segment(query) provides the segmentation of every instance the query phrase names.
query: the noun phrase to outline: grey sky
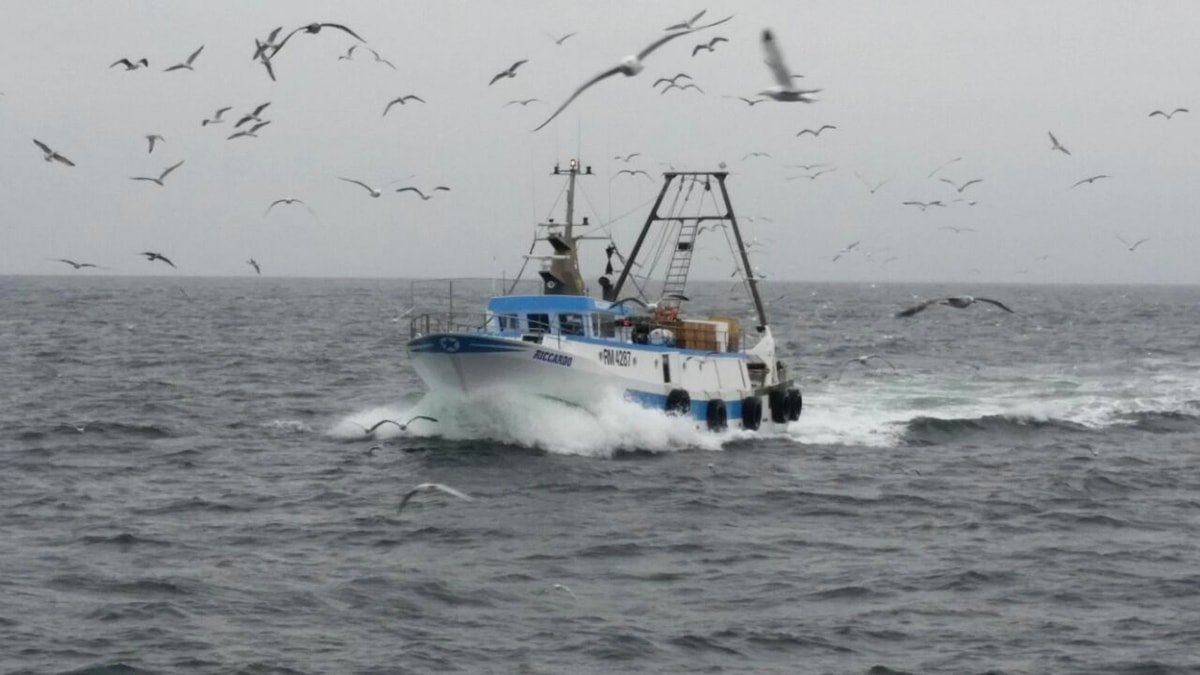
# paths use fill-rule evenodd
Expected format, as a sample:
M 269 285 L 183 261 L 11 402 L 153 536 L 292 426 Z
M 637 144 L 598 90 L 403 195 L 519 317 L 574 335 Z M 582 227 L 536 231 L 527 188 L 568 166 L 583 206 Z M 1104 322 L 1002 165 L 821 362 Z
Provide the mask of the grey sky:
M 547 171 L 577 152 L 601 174 L 583 183 L 597 220 L 635 210 L 612 230 L 627 251 L 659 183 L 626 176 L 609 181 L 616 154 L 643 152 L 629 167 L 707 169 L 727 161 L 734 204 L 740 214 L 774 219 L 745 224 L 748 235 L 770 243 L 753 261 L 773 279 L 832 280 L 1200 283 L 1199 168 L 1200 4 L 1192 2 L 549 2 L 6 2 L 0 34 L 0 274 L 75 273 L 48 258 L 68 257 L 112 268 L 97 274 L 176 274 L 135 254 L 161 250 L 188 275 L 244 275 L 251 255 L 273 276 L 488 276 L 517 271 L 539 218 L 547 215 L 561 185 Z M 611 78 L 590 89 L 543 131 L 530 133 L 578 84 L 662 35 L 663 28 L 706 8 L 706 20 L 737 14 L 725 25 L 676 40 L 650 56 L 640 76 Z M 813 105 L 767 102 L 750 108 L 724 96 L 751 95 L 771 84 L 758 39 L 770 26 L 803 86 L 824 88 Z M 379 64 L 361 47 L 352 61 L 337 60 L 355 41 L 336 31 L 297 35 L 275 60 L 278 83 L 251 61 L 254 38 L 314 21 L 337 21 L 352 27 L 399 69 Z M 452 187 L 429 201 L 389 191 L 376 200 L 338 175 L 379 186 L 414 175 L 407 185 Z M 239 114 L 270 100 L 260 137 L 226 141 Z M 654 78 L 687 71 L 707 93 L 654 91 Z M 958 181 L 984 179 L 961 194 L 978 204 L 949 203 L 960 194 L 926 174 L 960 155 L 938 175 Z M 784 164 L 827 162 L 838 169 L 815 180 L 785 180 L 802 172 Z M 732 265 L 698 255 L 694 276 L 726 279 Z M 78 163 L 74 168 L 42 161 L 35 137 Z M 279 206 L 264 220 L 266 205 L 280 197 L 301 197 L 317 212 Z M 121 57 L 150 59 L 151 68 L 128 72 L 108 65 Z M 162 72 L 204 44 L 194 71 Z M 184 159 L 163 187 L 128 177 L 154 175 Z M 599 246 L 583 258 L 588 280 L 599 274 L 603 259 Z M 426 99 L 381 114 L 387 101 L 409 92 Z M 487 86 L 491 76 L 525 57 L 516 77 Z M 691 47 L 719 34 L 730 40 L 692 58 Z M 1146 117 L 1151 110 L 1196 106 L 1171 120 Z M 951 205 L 923 212 L 900 202 L 936 199 Z M 225 124 L 201 128 L 200 120 L 232 105 Z M 825 123 L 839 127 L 815 139 L 795 132 Z M 161 133 L 167 141 L 147 155 L 145 134 Z M 1131 254 L 1115 237 L 1151 239 Z M 1113 177 L 1068 191 L 1073 182 L 1097 173 Z M 872 196 L 853 172 L 875 182 L 892 179 Z M 835 263 L 833 255 L 855 239 L 864 243 Z M 530 97 L 547 104 L 503 107 L 508 100 Z M 1072 156 L 1049 150 L 1052 130 Z M 547 34 L 579 33 L 557 47 Z M 751 151 L 771 152 L 773 159 L 740 159 Z

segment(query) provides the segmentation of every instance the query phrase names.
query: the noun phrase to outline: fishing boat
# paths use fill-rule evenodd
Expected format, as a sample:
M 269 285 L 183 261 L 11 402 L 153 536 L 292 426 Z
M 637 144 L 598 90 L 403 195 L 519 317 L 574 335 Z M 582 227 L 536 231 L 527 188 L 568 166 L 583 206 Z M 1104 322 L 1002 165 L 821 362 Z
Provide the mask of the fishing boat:
M 608 239 L 585 234 L 589 219 L 575 223 L 575 181 L 593 173 L 573 159 L 566 168 L 555 166 L 553 175 L 566 178 L 566 219 L 539 224 L 537 240 L 549 249 L 525 258 L 539 265 L 541 294 L 504 294 L 491 297 L 483 314 L 471 319 L 440 311 L 412 316 L 407 349 L 412 366 L 431 392 L 447 392 L 469 397 L 529 393 L 589 409 L 615 393 L 642 406 L 693 420 L 700 427 L 717 432 L 729 428 L 750 430 L 797 421 L 802 411 L 802 395 L 776 354 L 776 344 L 727 188 L 725 171 L 665 172 L 663 185 L 629 255 L 624 257 L 609 238 L 605 273 L 599 280 L 599 297 L 590 294 L 580 271 L 578 248 L 588 240 Z M 723 228 L 735 253 L 734 262 L 752 301 L 756 325 L 745 331 L 738 317 L 694 312 L 686 291 L 698 235 Z M 658 242 L 657 258 L 668 259 L 662 281 L 653 283 L 635 273 L 651 247 L 650 238 Z M 706 195 L 689 216 L 678 208 L 664 208 L 664 201 L 673 191 L 677 205 L 684 190 Z M 620 275 L 612 282 L 614 253 L 618 258 Z

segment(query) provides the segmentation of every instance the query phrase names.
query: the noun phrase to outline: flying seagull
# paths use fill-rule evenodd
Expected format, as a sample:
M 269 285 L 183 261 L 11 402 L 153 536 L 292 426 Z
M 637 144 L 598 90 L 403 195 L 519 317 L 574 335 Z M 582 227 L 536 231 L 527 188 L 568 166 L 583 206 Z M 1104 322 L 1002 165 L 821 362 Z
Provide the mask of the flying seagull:
M 743 161 L 749 158 L 754 157 L 763 157 L 770 158 L 772 157 L 769 153 L 756 151 L 748 153 L 742 157 Z
M 973 228 L 966 227 L 948 226 L 944 226 L 937 229 L 944 230 L 952 230 L 956 234 L 960 234 L 964 232 L 977 232 L 977 230 Z
M 150 134 L 145 136 L 149 143 L 148 153 L 152 153 L 155 145 L 155 141 L 160 141 L 165 142 L 165 139 L 161 135 L 155 134 Z
M 577 35 L 577 32 L 572 32 L 566 34 L 559 38 L 555 38 L 552 34 L 546 33 L 555 43 L 557 45 L 561 46 L 566 40 L 575 35 Z
M 696 21 L 703 17 L 707 10 L 701 10 L 701 11 L 689 19 L 679 23 L 669 26 L 664 30 L 668 32 L 680 30 L 686 30 L 692 28 Z
M 765 102 L 768 99 L 761 99 L 757 98 L 753 99 L 748 98 L 739 96 L 735 97 L 731 96 L 725 96 L 725 98 L 733 98 L 742 101 L 748 105 L 748 107 L 752 107 L 757 104 Z
M 702 94 L 704 94 L 703 89 L 693 83 L 686 83 L 683 85 L 672 84 L 667 85 L 664 89 L 660 91 L 660 94 L 664 94 L 671 89 L 677 89 L 681 90 L 694 89 L 698 91 Z
M 139 254 L 146 256 L 148 261 L 152 262 L 156 260 L 160 260 L 174 268 L 176 267 L 174 263 L 161 253 L 146 251 Z
M 931 171 L 927 176 L 927 178 L 931 178 L 942 169 L 949 165 L 957 162 L 962 160 L 961 156 L 952 159 L 940 165 Z
M 723 37 L 718 36 L 713 38 L 708 43 L 700 43 L 693 48 L 692 57 L 695 57 L 698 52 L 703 51 L 713 52 L 715 49 L 715 45 L 721 42 L 728 42 L 729 40 Z
M 635 76 L 643 70 L 644 66 L 643 61 L 657 49 L 673 39 L 701 30 L 722 24 L 730 20 L 731 16 L 714 23 L 688 28 L 679 32 L 673 32 L 656 40 L 636 54 L 625 57 L 619 64 L 593 77 L 584 83 L 549 117 L 541 124 L 533 130 L 535 132 L 546 126 L 572 102 L 586 90 L 595 84 L 618 73 L 630 77 Z
M 514 63 L 508 68 L 498 73 L 490 80 L 489 85 L 490 86 L 494 84 L 499 80 L 505 78 L 514 78 L 517 70 L 520 66 L 528 61 L 527 59 L 523 59 Z
M 895 317 L 910 317 L 933 305 L 939 304 L 961 309 L 966 308 L 977 302 L 986 302 L 994 305 L 1010 313 L 1014 313 L 1011 309 L 999 301 L 986 298 L 966 295 L 927 300 L 923 302 L 896 313 Z
M 570 595 L 574 599 L 578 599 L 576 595 L 571 588 L 563 584 L 559 583 L 552 584 L 552 589 L 562 591 Z
M 385 419 L 381 420 L 370 427 L 364 429 L 367 435 L 373 434 L 377 429 L 385 424 L 392 424 L 398 427 L 400 431 L 406 431 L 407 427 L 417 420 L 424 420 L 437 423 L 438 419 L 429 416 L 421 415 L 416 415 L 407 420 L 406 422 L 402 423 L 389 419 Z
M 960 185 L 954 182 L 953 180 L 945 178 L 940 178 L 939 180 L 948 184 L 954 187 L 958 193 L 962 193 L 966 188 L 974 184 L 982 182 L 982 179 L 971 179 Z
M 407 101 L 414 100 L 425 104 L 425 100 L 414 94 L 407 95 L 401 96 L 389 102 L 386 106 L 382 116 L 386 116 L 391 107 L 396 104 L 405 105 Z
M 164 186 L 163 180 L 173 171 L 183 164 L 185 162 L 181 160 L 181 161 L 163 170 L 161 174 L 157 178 L 153 177 L 131 177 L 130 180 L 136 180 L 147 181 L 155 183 L 161 187 Z
M 827 168 L 815 172 L 811 174 L 804 174 L 785 178 L 785 180 L 794 180 L 804 178 L 814 180 L 821 175 L 835 171 L 837 168 Z
M 935 200 L 930 202 L 912 201 L 908 201 L 902 202 L 902 205 L 910 205 L 919 207 L 923 213 L 928 207 L 932 206 L 945 207 L 945 204 L 939 200 Z
M 370 197 L 377 198 L 381 196 L 382 192 L 360 181 L 342 177 L 339 177 L 341 180 L 359 185 L 366 189 L 370 193 Z
M 199 48 L 188 57 L 185 62 L 174 65 L 165 69 L 164 72 L 167 72 L 181 69 L 194 70 L 193 65 L 194 61 L 203 50 L 205 45 L 203 45 Z
M 44 153 L 44 160 L 48 162 L 55 161 L 71 166 L 76 166 L 73 162 L 64 156 L 53 150 L 45 144 L 34 138 L 33 141 Z
M 148 67 L 149 64 L 147 59 L 143 58 L 136 61 L 132 61 L 127 58 L 121 58 L 110 65 L 110 68 L 114 67 L 118 65 L 123 65 L 126 71 L 135 70 L 142 67 Z
M 248 122 L 255 121 L 263 121 L 259 115 L 272 103 L 268 101 L 257 106 L 250 112 L 246 114 L 235 123 L 235 129 Z
M 77 262 L 67 259 L 52 259 L 55 261 L 62 262 L 72 266 L 76 270 L 89 267 L 94 268 L 98 268 L 98 266 L 94 264 L 88 263 L 81 263 Z
M 1169 121 L 1175 114 L 1182 112 L 1186 113 L 1190 111 L 1186 108 L 1177 108 L 1168 113 L 1161 110 L 1156 110 L 1150 113 L 1148 117 L 1152 117 L 1158 115 L 1163 117 Z
M 247 259 L 246 263 L 255 269 L 257 275 L 261 275 L 261 271 L 259 263 L 253 258 L 252 258 L 248 260 Z
M 1052 132 L 1048 132 L 1049 137 L 1052 143 L 1051 151 L 1055 150 L 1060 151 L 1064 154 L 1069 156 L 1071 154 L 1068 149 L 1061 145 L 1057 139 Z
M 839 369 L 838 375 L 838 379 L 840 379 L 846 367 L 847 366 L 852 363 L 858 363 L 866 366 L 871 359 L 877 359 L 882 361 L 894 370 L 897 368 L 888 360 L 878 354 L 873 353 L 852 358 L 843 363 Z
M 1110 176 L 1102 174 L 1086 178 L 1076 182 L 1068 189 L 1072 189 L 1086 183 L 1090 184 L 1097 180 L 1105 178 L 1109 178 Z
M 827 164 L 823 163 L 818 163 L 814 164 L 805 164 L 789 165 L 785 165 L 786 168 L 796 168 L 804 170 L 813 170 L 811 169 L 827 166 Z
M 227 140 L 231 140 L 240 137 L 250 137 L 257 138 L 256 132 L 260 129 L 270 124 L 270 121 L 262 121 L 255 124 L 248 129 L 238 131 L 228 137 Z
M 1119 235 L 1116 235 L 1116 237 L 1121 243 L 1127 247 L 1128 251 L 1132 252 L 1136 250 L 1140 245 L 1148 241 L 1150 238 L 1143 238 L 1131 244 L 1129 242 Z
M 845 247 L 834 256 L 831 262 L 835 262 L 843 256 L 849 253 L 855 249 L 862 242 L 856 241 Z
M 652 88 L 657 87 L 657 85 L 661 83 L 676 84 L 678 79 L 685 78 L 689 81 L 693 79 L 690 75 L 681 72 L 669 78 L 663 77 L 658 79 L 652 84 Z
M 829 124 L 824 124 L 815 130 L 807 128 L 802 130 L 795 135 L 798 137 L 806 134 L 810 134 L 818 138 L 824 130 L 837 130 L 836 126 Z
M 232 109 L 232 106 L 227 106 L 217 110 L 212 118 L 204 119 L 202 122 L 202 126 L 206 126 L 209 124 L 219 124 L 224 122 L 222 115 L 226 112 Z
M 281 204 L 288 205 L 295 204 L 299 204 L 308 210 L 311 214 L 315 215 L 310 207 L 301 200 L 297 198 L 281 198 L 272 202 L 264 213 L 264 219 L 270 212 L 274 206 Z
M 758 95 L 768 97 L 779 102 L 799 102 L 810 103 L 815 101 L 807 95 L 820 92 L 820 89 L 805 90 L 795 87 L 792 74 L 785 64 L 782 53 L 771 30 L 764 28 L 761 41 L 766 55 L 765 62 L 772 74 L 777 84 L 762 91 Z
M 353 60 L 352 54 L 356 50 L 358 45 L 351 45 L 347 51 L 345 55 L 341 55 L 336 58 L 339 60 Z
M 619 155 L 614 157 L 613 159 L 620 160 L 625 163 L 629 163 L 632 159 L 641 155 L 642 153 L 638 152 L 634 152 L 627 155 L 623 157 Z
M 432 198 L 434 193 L 438 191 L 450 191 L 450 188 L 445 186 L 437 186 L 431 190 L 431 194 L 427 195 L 418 188 L 410 186 L 397 189 L 394 192 L 400 192 L 411 191 L 416 193 L 420 196 L 422 200 L 428 200 Z
M 443 484 L 431 483 L 424 483 L 417 486 L 404 495 L 398 507 L 398 512 L 402 511 L 405 505 L 418 493 L 430 491 L 439 491 L 458 498 L 468 501 L 472 501 L 472 498 L 464 493 L 452 487 Z
M 256 46 L 255 51 L 251 60 L 270 59 L 266 52 L 269 50 L 273 52 L 279 45 L 274 41 L 282 30 L 282 26 L 278 26 L 270 32 L 265 41 L 262 41 L 255 38 Z
M 856 176 L 867 188 L 870 194 L 873 194 L 884 185 L 892 180 L 890 179 L 884 180 L 872 186 L 862 175 L 855 171 Z
M 325 22 L 327 23 L 312 23 L 295 29 L 285 36 L 283 40 L 275 46 L 271 53 L 270 58 L 274 58 L 290 39 L 293 36 L 301 32 L 316 35 L 324 28 L 331 28 L 343 31 L 358 40 L 359 42 L 366 43 L 360 36 L 348 27 L 340 24 Z
M 379 53 L 375 50 L 371 48 L 367 49 L 373 54 L 375 63 L 382 63 L 390 67 L 394 70 L 396 70 L 396 67 L 391 61 L 381 57 Z
M 530 99 L 516 100 L 511 100 L 506 103 L 503 107 L 507 107 L 512 105 L 519 104 L 522 108 L 533 102 L 543 103 L 544 102 L 537 98 L 528 98 Z
M 645 175 L 648 179 L 653 181 L 653 177 L 647 172 L 639 169 L 635 170 L 627 169 L 623 169 L 615 173 L 613 177 L 614 178 L 623 174 L 627 174 L 632 176 L 637 175 Z

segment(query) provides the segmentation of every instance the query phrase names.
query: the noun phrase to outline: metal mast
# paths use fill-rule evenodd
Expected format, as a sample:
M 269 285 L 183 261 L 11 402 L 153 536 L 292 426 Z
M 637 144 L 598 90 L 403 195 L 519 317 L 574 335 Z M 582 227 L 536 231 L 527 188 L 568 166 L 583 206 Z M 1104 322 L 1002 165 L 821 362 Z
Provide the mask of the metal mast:
M 585 287 L 579 267 L 577 255 L 577 242 L 583 237 L 574 235 L 574 229 L 577 225 L 584 227 L 590 225 L 586 216 L 580 224 L 574 223 L 574 204 L 576 178 L 581 175 L 592 175 L 591 167 L 581 168 L 577 159 L 571 159 L 568 167 L 565 171 L 556 165 L 552 175 L 567 175 L 568 181 L 566 197 L 566 219 L 564 223 L 557 223 L 552 218 L 549 222 L 538 224 L 546 229 L 545 240 L 550 243 L 554 250 L 554 254 L 546 256 L 534 256 L 549 263 L 539 273 L 543 281 L 543 293 L 553 295 L 581 295 L 585 293 Z

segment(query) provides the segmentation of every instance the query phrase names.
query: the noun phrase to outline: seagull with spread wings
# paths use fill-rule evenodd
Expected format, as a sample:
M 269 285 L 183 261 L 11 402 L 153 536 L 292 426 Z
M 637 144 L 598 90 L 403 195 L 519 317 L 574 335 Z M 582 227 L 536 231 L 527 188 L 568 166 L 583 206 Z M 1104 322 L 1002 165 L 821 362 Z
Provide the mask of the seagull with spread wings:
M 248 129 L 238 131 L 228 137 L 227 140 L 230 140 L 241 137 L 251 137 L 256 138 L 258 137 L 256 132 L 260 129 L 270 124 L 270 121 L 262 121 L 255 124 Z
M 765 96 L 779 102 L 796 102 L 813 103 L 815 99 L 808 98 L 810 94 L 819 93 L 821 89 L 801 89 L 796 87 L 793 81 L 795 76 L 787 67 L 780 49 L 771 30 L 763 29 L 761 41 L 766 55 L 765 62 L 777 84 L 758 93 L 761 96 Z
M 873 194 L 884 185 L 888 183 L 891 179 L 886 179 L 872 186 L 857 170 L 854 173 L 859 180 L 866 186 L 870 194 Z
M 466 494 L 454 488 L 447 485 L 435 483 L 424 483 L 417 486 L 404 495 L 398 507 L 398 512 L 402 511 L 404 507 L 413 497 L 422 492 L 437 491 L 468 501 L 472 501 L 472 498 Z
M 752 107 L 760 103 L 766 102 L 769 99 L 757 99 L 759 98 L 752 99 L 740 96 L 724 96 L 724 98 L 728 98 L 735 99 L 739 100 L 745 103 L 748 107 Z
M 164 186 L 164 178 L 184 163 L 182 159 L 181 161 L 164 169 L 158 177 L 132 177 L 129 179 L 134 180 L 147 181 L 155 183 L 161 187 Z
M 52 259 L 52 260 L 64 263 L 72 266 L 76 270 L 83 268 L 98 268 L 98 266 L 94 264 L 88 263 L 83 263 L 77 262 L 67 259 Z
M 255 271 L 257 275 L 261 275 L 261 269 L 259 263 L 253 258 L 251 258 L 245 262 L 252 267 Z
M 382 192 L 360 181 L 342 177 L 337 177 L 341 180 L 358 185 L 366 189 L 372 198 L 377 198 L 381 196 Z
M 964 309 L 978 302 L 984 302 L 992 304 L 1009 313 L 1015 313 L 1011 309 L 999 301 L 991 299 L 966 295 L 941 298 L 930 299 L 896 313 L 895 317 L 910 317 L 922 311 L 931 306 L 940 304 L 960 309 Z
M 164 69 L 164 72 L 168 72 L 181 69 L 194 70 L 193 64 L 196 59 L 203 50 L 205 45 L 202 45 L 187 58 L 185 62 L 174 65 Z
M 514 63 L 506 69 L 499 72 L 489 81 L 489 86 L 495 84 L 498 80 L 506 78 L 515 78 L 517 70 L 521 65 L 529 61 L 526 59 L 522 59 Z
M 556 45 L 561 46 L 569 38 L 578 34 L 577 32 L 571 32 L 559 37 L 555 38 L 553 34 L 547 33 L 545 34 L 552 39 Z
M 152 153 L 154 149 L 156 141 L 166 142 L 162 135 L 156 134 L 149 134 L 145 136 L 149 144 L 148 153 Z
M 955 183 L 953 180 L 946 178 L 940 178 L 939 181 L 946 183 L 954 187 L 958 193 L 962 193 L 966 188 L 974 184 L 981 183 L 983 179 L 972 179 L 960 184 Z
M 721 42 L 728 42 L 729 40 L 723 37 L 718 36 L 713 38 L 706 43 L 700 43 L 693 48 L 692 57 L 695 57 L 698 52 L 702 51 L 715 52 L 715 45 Z
M 160 253 L 147 251 L 144 251 L 139 254 L 146 256 L 148 261 L 152 262 L 156 260 L 159 260 L 169 265 L 173 268 L 176 268 L 175 264 L 165 256 Z
M 836 130 L 837 126 L 830 124 L 824 124 L 815 130 L 807 128 L 796 133 L 797 137 L 808 134 L 818 138 L 821 134 L 821 133 L 827 130 Z
M 280 204 L 287 205 L 298 204 L 304 207 L 311 214 L 315 216 L 315 214 L 307 204 L 298 198 L 282 198 L 274 201 L 270 204 L 264 213 L 264 218 L 268 215 L 275 206 Z
M 1082 179 L 1073 184 L 1069 189 L 1073 189 L 1083 184 L 1091 184 L 1097 180 L 1106 178 L 1110 178 L 1110 176 L 1102 174 Z
M 633 176 L 638 175 L 642 175 L 653 182 L 653 177 L 646 171 L 639 169 L 622 169 L 614 174 L 613 179 L 621 175 L 626 174 Z
M 685 78 L 690 81 L 694 79 L 690 75 L 681 72 L 669 78 L 663 77 L 658 78 L 652 85 L 654 89 L 659 83 L 677 84 L 677 81 L 681 78 Z
M 603 80 L 618 74 L 622 74 L 628 77 L 635 76 L 644 69 L 644 60 L 653 52 L 672 40 L 694 32 L 722 24 L 733 18 L 731 16 L 713 23 L 689 28 L 677 32 L 673 32 L 656 40 L 636 54 L 625 57 L 619 64 L 598 74 L 585 82 L 576 89 L 559 108 L 537 127 L 533 131 L 535 132 L 545 127 L 585 91 L 597 83 Z
M 148 60 L 146 58 L 142 58 L 136 61 L 132 61 L 128 58 L 121 58 L 110 65 L 110 68 L 114 67 L 118 65 L 122 65 L 126 71 L 136 70 L 136 69 L 149 66 Z
M 667 84 L 660 92 L 661 95 L 672 89 L 678 89 L 682 91 L 689 89 L 694 89 L 702 94 L 706 93 L 699 86 L 693 83 L 686 83 L 682 85 L 674 84 Z
M 707 10 L 701 10 L 701 11 L 689 19 L 684 21 L 667 27 L 664 30 L 668 32 L 680 30 L 686 30 L 691 28 L 698 20 L 704 16 Z
M 544 103 L 541 99 L 535 98 L 531 98 L 527 99 L 510 100 L 502 107 L 508 107 L 514 105 L 520 105 L 522 108 L 532 103 Z
M 345 25 L 334 23 L 325 22 L 323 23 L 313 23 L 299 27 L 287 34 L 282 41 L 275 46 L 271 53 L 270 58 L 274 58 L 293 36 L 301 32 L 316 35 L 324 28 L 332 28 L 344 32 L 365 44 L 367 42 L 351 29 Z
M 44 160 L 47 162 L 56 161 L 72 167 L 76 165 L 70 160 L 64 156 L 53 150 L 48 146 L 37 139 L 33 139 L 34 144 L 44 152 Z
M 1048 132 L 1048 134 L 1052 144 L 1051 151 L 1059 151 L 1066 155 L 1071 155 L 1068 149 L 1061 145 L 1058 140 L 1052 132 Z
M 1161 110 L 1156 110 L 1150 113 L 1148 117 L 1161 116 L 1165 119 L 1169 120 L 1176 114 L 1181 112 L 1186 113 L 1191 112 L 1186 108 L 1176 108 L 1169 113 Z
M 1143 238 L 1136 241 L 1132 244 L 1125 239 L 1121 235 L 1116 235 L 1116 237 L 1122 244 L 1126 246 L 1127 250 L 1131 252 L 1135 251 L 1138 247 L 1149 240 L 1149 237 Z
M 396 104 L 405 105 L 407 101 L 414 100 L 425 104 L 425 100 L 414 94 L 410 94 L 408 95 L 404 95 L 390 101 L 385 107 L 382 116 L 386 116 L 389 110 Z
M 232 106 L 227 106 L 217 110 L 212 118 L 207 118 L 202 121 L 202 126 L 206 126 L 210 124 L 217 124 L 224 123 L 222 116 L 224 113 L 232 109 Z
M 425 201 L 433 198 L 434 194 L 439 191 L 450 191 L 450 188 L 445 186 L 436 186 L 431 190 L 429 196 L 416 187 L 408 186 L 402 188 L 396 189 L 395 192 L 404 192 L 409 191 L 414 192 L 420 196 L 423 201 Z
M 896 370 L 895 366 L 890 361 L 878 354 L 873 353 L 848 359 L 840 366 L 837 378 L 840 379 L 846 367 L 852 363 L 858 363 L 866 367 L 873 358 L 882 361 L 894 370 Z

